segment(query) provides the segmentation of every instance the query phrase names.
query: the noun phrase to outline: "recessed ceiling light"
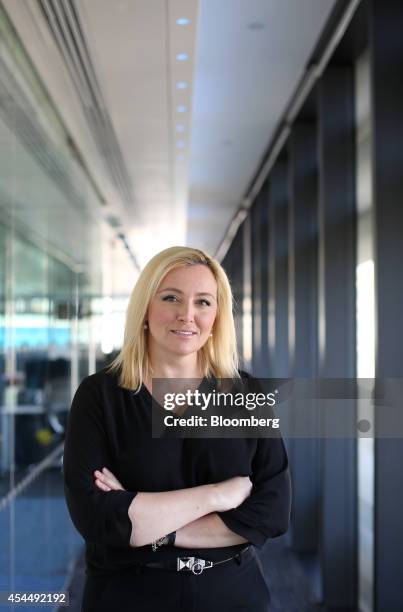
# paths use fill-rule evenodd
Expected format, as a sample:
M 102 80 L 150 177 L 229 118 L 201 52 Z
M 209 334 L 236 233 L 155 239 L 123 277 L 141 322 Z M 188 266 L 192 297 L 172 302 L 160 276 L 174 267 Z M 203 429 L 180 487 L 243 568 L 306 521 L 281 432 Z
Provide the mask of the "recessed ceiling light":
M 185 141 L 183 140 L 178 140 L 176 144 L 177 146 L 177 148 L 182 149 L 185 147 Z
M 184 105 L 178 105 L 176 109 L 178 113 L 185 113 L 187 111 L 187 107 Z
M 176 59 L 179 61 L 186 61 L 188 58 L 188 54 L 184 53 L 180 53 L 176 55 Z
M 176 131 L 179 132 L 184 132 L 185 130 L 185 126 L 182 124 L 177 124 L 176 127 Z
M 186 18 L 179 18 L 176 20 L 176 24 L 179 25 L 188 25 L 190 23 L 190 19 Z
M 250 22 L 247 26 L 248 29 L 258 31 L 256 30 L 261 30 L 265 28 L 265 23 L 256 21 L 257 22 Z
M 176 88 L 182 90 L 187 88 L 188 87 L 188 83 L 183 81 L 176 83 Z

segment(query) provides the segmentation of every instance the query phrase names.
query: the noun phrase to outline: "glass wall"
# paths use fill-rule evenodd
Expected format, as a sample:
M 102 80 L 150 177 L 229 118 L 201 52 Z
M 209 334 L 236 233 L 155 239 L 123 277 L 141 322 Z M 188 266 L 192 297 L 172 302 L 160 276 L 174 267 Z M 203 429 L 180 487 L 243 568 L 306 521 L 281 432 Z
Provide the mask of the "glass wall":
M 62 471 L 63 440 L 72 397 L 81 379 L 104 364 L 105 355 L 101 348 L 102 292 L 102 264 L 108 257 L 99 199 L 90 176 L 71 146 L 65 127 L 3 12 L 0 4 L 0 355 L 0 591 L 24 590 L 59 591 L 65 586 L 71 564 L 83 547 L 83 541 L 71 523 L 64 497 Z M 118 347 L 122 335 L 115 334 L 116 342 L 109 345 L 109 353 Z
M 77 323 L 76 296 L 77 274 L 29 240 L 12 225 L 1 224 L 0 229 L 0 253 L 2 305 L 1 320 L 0 486 L 0 590 L 7 591 L 15 589 L 62 589 L 73 549 L 76 555 L 81 543 L 71 527 L 64 500 L 61 467 L 61 454 L 72 390 L 72 358 L 74 351 L 72 329 Z
M 372 179 L 370 112 L 370 81 L 368 52 L 365 52 L 356 62 L 356 108 L 357 198 L 358 217 L 357 221 L 357 259 L 356 276 L 357 298 L 357 375 L 359 379 L 373 379 L 375 375 L 375 299 L 374 272 L 372 194 Z M 374 437 L 358 437 L 357 442 L 358 510 L 358 545 L 359 603 L 361 612 L 371 612 L 373 608 L 374 523 Z M 370 402 L 359 395 L 357 421 L 365 420 L 374 423 L 374 409 Z M 366 384 L 360 389 L 368 389 Z

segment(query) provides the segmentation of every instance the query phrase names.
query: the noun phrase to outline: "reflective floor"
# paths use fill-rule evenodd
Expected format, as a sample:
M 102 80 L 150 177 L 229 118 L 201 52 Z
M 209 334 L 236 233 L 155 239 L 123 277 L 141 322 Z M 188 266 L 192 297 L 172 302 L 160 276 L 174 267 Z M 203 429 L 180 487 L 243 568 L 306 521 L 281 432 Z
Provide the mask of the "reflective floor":
M 62 476 L 59 467 L 46 470 L 4 509 L 0 513 L 0 592 L 10 591 L 55 592 L 64 590 L 69 579 L 69 568 L 72 559 L 76 558 L 82 549 L 83 541 L 72 525 L 64 500 Z M 20 606 L 0 605 L 0 610 L 30 609 L 30 605 Z M 36 605 L 31 609 L 51 611 L 52 606 Z M 16 474 L 16 482 L 22 479 L 23 474 Z M 1 482 L 1 490 L 4 495 L 5 482 Z

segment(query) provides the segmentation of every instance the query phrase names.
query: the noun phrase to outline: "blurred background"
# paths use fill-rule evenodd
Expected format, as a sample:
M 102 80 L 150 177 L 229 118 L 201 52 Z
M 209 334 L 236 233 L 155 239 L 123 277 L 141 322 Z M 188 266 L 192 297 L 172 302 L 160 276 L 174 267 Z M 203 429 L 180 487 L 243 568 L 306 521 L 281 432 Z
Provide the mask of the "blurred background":
M 403 283 L 398 279 L 403 252 L 403 3 L 396 0 L 39 0 L 1 0 L 0 11 L 0 591 L 70 591 L 71 610 L 79 610 L 83 579 L 83 541 L 72 525 L 63 496 L 62 469 L 63 441 L 72 396 L 82 378 L 109 363 L 121 347 L 127 299 L 142 267 L 158 250 L 178 244 L 203 248 L 222 262 L 232 282 L 239 349 L 244 367 L 261 377 L 401 378 L 403 358 Z M 287 439 L 294 493 L 290 532 L 267 544 L 261 555 L 273 595 L 273 611 L 317 611 L 402 612 L 403 531 L 401 525 L 403 447 L 400 434 L 377 437 L 376 430 L 393 431 L 397 414 L 380 415 L 361 405 L 359 398 L 350 405 L 351 424 L 364 420 L 367 436 L 335 439 L 331 436 Z

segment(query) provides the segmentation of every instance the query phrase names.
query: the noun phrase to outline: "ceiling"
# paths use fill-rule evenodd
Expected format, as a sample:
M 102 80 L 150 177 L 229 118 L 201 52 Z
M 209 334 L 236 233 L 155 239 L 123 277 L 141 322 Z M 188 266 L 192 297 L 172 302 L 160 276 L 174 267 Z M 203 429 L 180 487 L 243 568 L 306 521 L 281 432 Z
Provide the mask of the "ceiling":
M 66 164 L 81 172 L 80 190 L 88 193 L 84 204 L 77 193 L 60 199 L 59 222 L 49 227 L 48 216 L 34 215 L 32 206 L 23 207 L 27 195 L 13 185 L 13 198 L 18 200 L 21 214 L 34 230 L 77 265 L 88 267 L 113 278 L 113 291 L 129 291 L 135 271 L 134 260 L 141 268 L 154 253 L 172 244 L 189 244 L 215 253 L 272 136 L 281 115 L 296 86 L 334 4 L 332 0 L 136 0 L 3 0 L 4 6 L 54 106 L 67 137 L 60 143 L 47 123 L 44 109 L 35 113 L 60 155 L 67 142 L 73 162 L 63 153 Z M 118 244 L 122 254 L 114 260 L 114 270 L 102 270 L 108 259 L 99 244 Z M 51 199 L 42 198 L 42 208 L 54 213 L 55 193 Z

